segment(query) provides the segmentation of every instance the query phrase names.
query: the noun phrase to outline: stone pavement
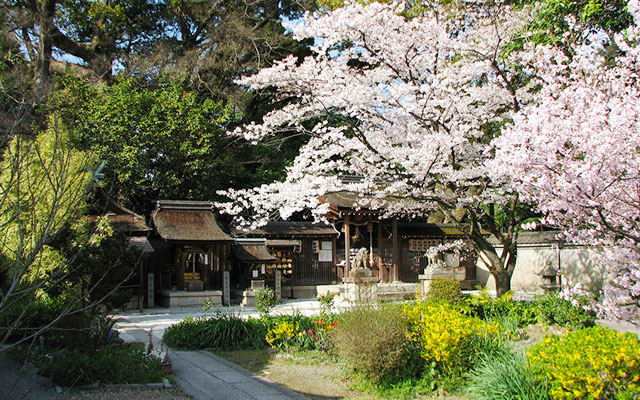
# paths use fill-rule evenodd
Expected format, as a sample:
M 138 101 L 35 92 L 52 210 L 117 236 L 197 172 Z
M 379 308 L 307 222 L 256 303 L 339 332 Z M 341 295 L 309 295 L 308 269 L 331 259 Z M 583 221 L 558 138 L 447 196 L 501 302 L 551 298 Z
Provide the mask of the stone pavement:
M 230 362 L 205 351 L 184 351 L 170 350 L 169 354 L 173 362 L 173 370 L 174 376 L 180 387 L 197 400 L 214 399 L 219 400 L 254 399 L 265 400 L 304 399 L 305 397 L 270 381 Z M 232 313 L 243 317 L 259 315 L 254 308 L 228 307 L 218 306 L 203 312 L 202 307 L 189 307 L 169 309 L 147 309 L 144 313 L 134 312 L 124 313 L 117 316 L 118 322 L 115 327 L 120 331 L 120 337 L 127 341 L 134 341 L 148 343 L 150 331 L 155 345 L 159 345 L 165 330 L 169 325 L 182 321 L 186 317 L 213 316 L 218 312 Z M 312 315 L 320 312 L 320 304 L 315 300 L 290 300 L 278 305 L 272 310 L 272 314 L 299 312 L 306 315 Z

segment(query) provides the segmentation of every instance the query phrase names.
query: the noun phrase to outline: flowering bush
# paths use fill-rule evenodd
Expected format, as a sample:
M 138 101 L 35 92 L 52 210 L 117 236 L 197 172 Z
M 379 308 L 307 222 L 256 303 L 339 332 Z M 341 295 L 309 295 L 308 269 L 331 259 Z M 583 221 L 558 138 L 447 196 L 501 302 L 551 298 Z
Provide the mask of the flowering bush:
M 534 373 L 541 379 L 548 379 L 552 396 L 557 399 L 571 399 L 638 398 L 640 394 L 640 343 L 635 335 L 619 333 L 609 329 L 596 326 L 575 331 L 563 336 L 549 336 L 542 342 L 530 348 L 527 354 Z
M 271 346 L 286 350 L 290 349 L 301 350 L 312 350 L 316 349 L 327 350 L 333 347 L 333 330 L 338 326 L 338 322 L 324 317 L 320 317 L 309 326 L 304 326 L 298 321 L 282 320 L 276 321 L 273 327 L 267 333 L 266 340 Z
M 271 346 L 281 348 L 286 348 L 290 347 L 293 343 L 296 336 L 296 332 L 300 329 L 299 324 L 288 321 L 282 321 L 276 322 L 275 326 L 271 329 L 268 332 L 265 339 Z
M 468 316 L 455 309 L 448 303 L 418 300 L 417 303 L 406 304 L 403 311 L 410 325 L 410 337 L 421 345 L 421 356 L 429 363 L 434 363 L 440 371 L 450 375 L 462 367 L 469 366 L 474 355 L 470 354 L 473 347 L 473 342 L 482 339 L 485 334 L 492 335 L 497 335 L 499 331 L 498 325 L 485 322 L 478 318 Z

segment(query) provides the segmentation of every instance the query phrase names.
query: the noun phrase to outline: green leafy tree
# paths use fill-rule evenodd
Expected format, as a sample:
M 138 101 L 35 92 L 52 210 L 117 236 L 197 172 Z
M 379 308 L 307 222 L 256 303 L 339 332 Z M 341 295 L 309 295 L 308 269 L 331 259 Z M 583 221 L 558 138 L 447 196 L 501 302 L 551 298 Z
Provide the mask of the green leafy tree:
M 205 200 L 217 200 L 216 190 L 232 187 L 244 187 L 259 183 L 262 176 L 271 177 L 272 159 L 277 167 L 282 164 L 283 157 L 273 153 L 269 154 L 263 149 L 255 149 L 245 141 L 230 136 L 225 133 L 239 118 L 233 108 L 186 88 L 182 80 L 165 80 L 156 88 L 143 87 L 136 80 L 126 79 L 108 87 L 104 86 L 96 87 L 83 80 L 67 77 L 49 105 L 63 112 L 66 119 L 80 121 L 74 131 L 75 142 L 79 148 L 95 152 L 96 156 L 106 162 L 102 184 L 125 204 L 143 214 L 150 212 L 154 200 L 162 198 Z
M 22 47 L 34 64 L 36 72 L 36 83 L 42 95 L 47 95 L 52 68 L 56 62 L 54 55 L 74 56 L 73 63 L 77 68 L 90 72 L 93 77 L 106 81 L 110 80 L 114 62 L 144 48 L 154 36 L 162 32 L 164 27 L 161 13 L 163 4 L 154 1 L 122 0 L 109 1 L 71 0 L 2 0 L 2 9 L 6 16 L 11 29 L 22 42 Z M 67 61 L 73 59 L 66 56 Z
M 28 317 L 33 305 L 49 297 L 45 290 L 53 286 L 63 285 L 68 273 L 63 255 L 51 246 L 51 241 L 55 234 L 79 214 L 86 199 L 87 190 L 91 180 L 89 169 L 93 159 L 88 154 L 73 150 L 69 142 L 69 130 L 57 117 L 50 117 L 48 128 L 34 138 L 16 135 L 6 149 L 0 164 L 0 255 L 0 322 L 0 345 L 4 344 Z M 45 331 L 61 318 L 72 310 L 64 306 L 52 319 L 22 339 L 27 340 Z M 7 313 L 11 313 L 11 318 L 5 318 Z
M 282 20 L 294 20 L 300 18 L 305 10 L 313 6 L 313 0 L 286 0 L 282 1 L 260 0 L 255 1 L 233 0 L 206 2 L 195 0 L 172 0 L 164 2 L 166 31 L 154 39 L 152 47 L 138 57 L 132 57 L 126 64 L 129 73 L 138 76 L 145 76 L 155 79 L 167 73 L 187 76 L 190 89 L 205 92 L 212 97 L 236 104 L 248 104 L 253 97 L 234 84 L 233 80 L 267 65 L 289 54 L 309 55 L 307 48 L 310 43 L 301 44 L 293 40 L 282 24 Z

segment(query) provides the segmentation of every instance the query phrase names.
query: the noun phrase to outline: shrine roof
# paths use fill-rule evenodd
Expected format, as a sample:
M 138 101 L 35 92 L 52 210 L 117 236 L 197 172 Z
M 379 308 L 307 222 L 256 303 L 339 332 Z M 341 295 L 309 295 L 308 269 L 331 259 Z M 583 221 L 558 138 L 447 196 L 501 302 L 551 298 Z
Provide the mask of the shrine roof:
M 224 232 L 218 224 L 213 209 L 213 203 L 201 201 L 175 201 L 161 200 L 157 201 L 156 208 L 151 215 L 153 224 L 158 235 L 166 241 L 193 242 L 230 242 L 234 240 Z

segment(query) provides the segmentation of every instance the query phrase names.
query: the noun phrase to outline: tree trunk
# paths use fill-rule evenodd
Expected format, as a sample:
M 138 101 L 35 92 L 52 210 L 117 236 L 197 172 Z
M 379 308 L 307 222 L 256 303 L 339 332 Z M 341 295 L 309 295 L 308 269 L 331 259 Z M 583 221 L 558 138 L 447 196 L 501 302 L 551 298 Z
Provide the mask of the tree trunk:
M 45 97 L 48 93 L 49 80 L 50 74 L 52 51 L 52 39 L 51 34 L 55 9 L 56 0 L 49 0 L 40 2 L 37 16 L 37 20 L 39 29 L 39 38 L 38 51 L 36 63 L 37 69 L 37 73 L 35 82 L 36 94 L 39 98 Z
M 506 293 L 511 290 L 511 278 L 512 274 L 510 274 L 507 270 L 503 269 L 499 271 L 492 272 L 492 276 L 494 277 L 496 288 L 496 298 L 500 298 Z

